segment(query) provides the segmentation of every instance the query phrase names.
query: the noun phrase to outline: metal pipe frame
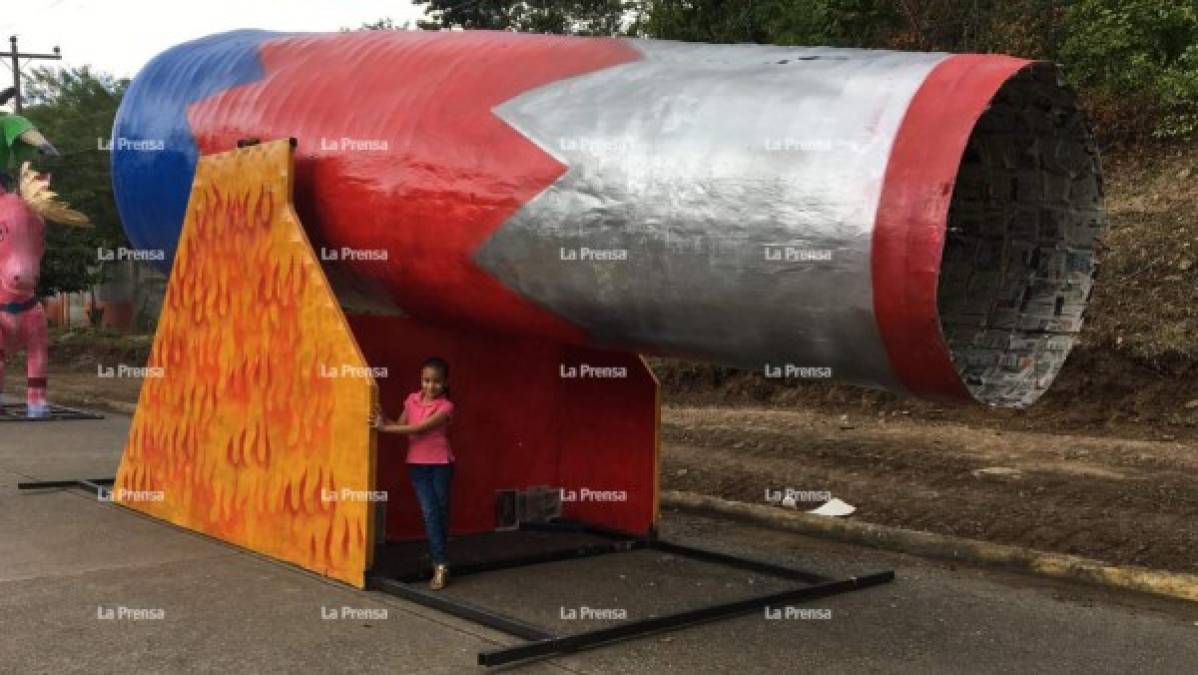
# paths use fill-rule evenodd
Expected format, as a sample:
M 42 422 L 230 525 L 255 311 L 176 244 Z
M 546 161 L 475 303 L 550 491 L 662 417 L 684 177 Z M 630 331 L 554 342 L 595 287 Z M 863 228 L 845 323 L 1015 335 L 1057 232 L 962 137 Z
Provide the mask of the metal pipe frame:
M 581 532 L 611 539 L 613 544 L 581 547 L 574 550 L 479 563 L 455 572 L 455 576 L 627 550 L 652 549 L 708 563 L 748 570 L 804 583 L 802 587 L 620 624 L 575 634 L 560 635 L 504 614 L 422 589 L 404 581 L 369 574 L 367 588 L 385 592 L 524 639 L 527 643 L 478 653 L 478 665 L 490 667 L 557 654 L 580 651 L 619 641 L 751 613 L 777 603 L 806 601 L 867 588 L 895 580 L 895 574 L 892 570 L 838 579 L 795 568 L 664 541 L 655 535 L 642 537 L 572 521 L 556 521 L 549 523 L 521 523 L 521 529 L 551 532 Z
M 456 577 L 486 572 L 584 557 L 590 557 L 632 550 L 647 547 L 647 542 L 633 538 L 626 538 L 622 540 L 582 545 L 566 550 L 545 552 L 515 557 L 489 560 L 455 566 L 452 573 Z M 432 575 L 427 571 L 394 579 L 404 583 L 412 583 L 426 580 Z
M 367 575 L 367 589 L 377 590 L 475 622 L 530 641 L 543 641 L 555 638 L 554 634 L 544 629 L 463 601 L 454 599 L 425 590 L 415 585 L 383 577 Z
M 730 555 L 704 549 L 696 548 L 656 539 L 651 541 L 649 545 L 653 549 L 711 563 L 724 565 L 811 584 L 818 584 L 833 581 L 832 577 L 757 560 Z
M 806 601 L 870 587 L 892 581 L 896 575 L 892 570 L 859 577 L 852 577 L 726 603 L 698 608 L 659 617 L 654 617 L 572 635 L 560 636 L 520 645 L 482 652 L 478 656 L 479 665 L 496 666 L 536 657 L 582 650 L 625 639 L 633 638 L 750 613 L 778 603 Z
M 520 530 L 540 532 L 563 532 L 582 533 L 615 540 L 627 540 L 631 539 L 646 542 L 653 542 L 656 537 L 652 535 L 647 537 L 609 528 L 566 519 L 557 519 L 552 521 L 539 523 L 523 522 L 518 525 Z
M 104 419 L 105 416 L 81 410 L 52 404 L 48 406 L 49 414 L 44 417 L 27 417 L 24 412 L 27 407 L 24 403 L 11 403 L 0 405 L 0 422 L 43 422 Z
M 18 482 L 18 490 L 56 489 L 78 487 L 89 491 L 98 496 L 104 491 L 109 489 L 115 482 L 115 478 L 94 478 L 90 479 L 78 479 Z
M 642 537 L 572 521 L 558 521 L 550 523 L 523 523 L 520 528 L 532 531 L 585 533 L 609 539 L 607 543 L 582 545 L 570 549 L 480 562 L 454 568 L 455 577 L 484 572 L 641 549 L 651 549 L 708 563 L 748 570 L 808 584 L 799 588 L 684 611 L 569 635 L 560 635 L 510 616 L 457 599 L 427 591 L 411 583 L 423 580 L 427 575 L 392 578 L 375 574 L 367 574 L 367 588 L 387 593 L 524 639 L 529 643 L 478 653 L 478 664 L 489 667 L 556 654 L 583 650 L 618 641 L 746 614 L 777 603 L 806 601 L 871 587 L 894 580 L 895 572 L 889 571 L 838 579 L 799 569 L 665 541 L 656 536 Z M 100 496 L 115 483 L 114 477 L 18 482 L 18 490 L 81 488 Z

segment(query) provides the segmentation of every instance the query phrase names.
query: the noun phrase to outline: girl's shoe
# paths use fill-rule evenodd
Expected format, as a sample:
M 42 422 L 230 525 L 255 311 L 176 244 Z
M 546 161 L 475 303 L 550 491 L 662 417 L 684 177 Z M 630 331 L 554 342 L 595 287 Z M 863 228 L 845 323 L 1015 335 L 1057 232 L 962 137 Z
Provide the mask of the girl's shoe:
M 434 567 L 434 574 L 429 583 L 429 588 L 432 590 L 441 590 L 447 584 L 449 576 L 449 570 L 447 565 L 439 564 Z

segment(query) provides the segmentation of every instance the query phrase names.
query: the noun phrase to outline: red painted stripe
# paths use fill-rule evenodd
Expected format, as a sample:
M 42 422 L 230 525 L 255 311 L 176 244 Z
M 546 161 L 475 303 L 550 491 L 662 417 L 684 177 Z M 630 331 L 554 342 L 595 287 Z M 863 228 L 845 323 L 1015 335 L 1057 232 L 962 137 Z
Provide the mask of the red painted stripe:
M 188 109 L 188 120 L 202 154 L 231 149 L 239 137 L 297 137 L 295 198 L 297 210 L 316 246 L 387 250 L 388 262 L 355 264 L 364 270 L 378 264 L 377 275 L 396 304 L 415 317 L 455 325 L 470 324 L 520 334 L 536 334 L 579 344 L 588 341 L 583 330 L 507 288 L 472 261 L 475 251 L 524 204 L 554 183 L 568 169 L 491 112 L 494 107 L 533 88 L 641 58 L 624 40 L 520 35 L 504 32 L 401 32 L 380 31 L 286 37 L 266 42 L 261 49 L 264 78 L 196 102 Z
M 872 241 L 872 282 L 876 320 L 891 363 L 901 383 L 916 396 L 959 401 L 974 400 L 956 373 L 940 324 L 937 305 L 937 288 L 952 190 L 969 135 L 985 108 L 1004 82 L 1031 61 L 996 55 L 957 55 L 946 58 L 934 68 L 914 96 L 898 131 L 887 168 Z

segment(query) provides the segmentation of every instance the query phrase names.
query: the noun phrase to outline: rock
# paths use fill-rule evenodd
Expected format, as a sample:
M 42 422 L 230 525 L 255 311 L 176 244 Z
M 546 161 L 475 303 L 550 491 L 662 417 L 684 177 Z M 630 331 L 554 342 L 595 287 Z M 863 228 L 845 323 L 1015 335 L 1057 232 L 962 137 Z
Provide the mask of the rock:
M 1177 266 L 1179 270 L 1183 271 L 1187 271 L 1193 267 L 1193 261 L 1186 259 L 1179 262 Z
M 680 476 L 679 477 L 687 475 L 689 469 L 685 468 L 681 468 L 676 471 L 676 476 Z
M 1185 403 L 1184 407 L 1187 409 L 1193 409 L 1198 408 L 1198 399 L 1194 399 Z

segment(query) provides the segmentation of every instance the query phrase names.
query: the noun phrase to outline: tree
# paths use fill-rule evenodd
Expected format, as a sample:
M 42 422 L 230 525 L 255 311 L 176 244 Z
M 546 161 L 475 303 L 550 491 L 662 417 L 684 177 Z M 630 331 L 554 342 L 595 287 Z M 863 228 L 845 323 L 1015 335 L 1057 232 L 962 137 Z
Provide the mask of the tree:
M 1020 51 L 1026 55 L 1052 57 L 1044 51 L 1053 49 L 1063 20 L 1063 8 L 1070 0 L 853 0 L 645 0 L 641 4 L 640 33 L 649 37 L 706 42 L 750 42 L 786 45 L 903 49 L 926 51 Z
M 1165 3 L 1154 0 L 1079 0 L 1068 12 L 1069 29 L 1061 51 L 1071 76 L 1105 106 L 1114 108 L 1141 124 L 1149 124 L 1156 136 L 1185 138 L 1198 134 L 1198 1 Z
M 881 46 L 902 24 L 896 3 L 885 0 L 643 0 L 637 33 L 648 37 L 703 42 L 730 43 L 753 42 L 786 45 L 867 46 Z
M 113 196 L 109 153 L 106 149 L 116 112 L 129 81 L 91 72 L 88 66 L 54 71 L 44 67 L 34 70 L 24 91 L 27 102 L 25 114 L 62 153 L 60 158 L 42 158 L 36 163 L 38 170 L 52 174 L 52 188 L 72 207 L 88 215 L 95 228 L 86 230 L 47 224 L 46 256 L 43 260 L 39 295 L 82 291 L 102 282 L 105 272 L 97 260 L 97 248 L 114 249 L 127 244 Z
M 382 31 L 386 30 L 393 31 L 409 30 L 412 28 L 411 23 L 406 21 L 402 24 L 396 24 L 392 18 L 388 16 L 369 23 L 363 23 L 356 29 L 345 27 L 339 28 L 340 32 L 349 32 L 353 30 L 363 30 Z
M 510 30 L 524 32 L 582 35 L 618 35 L 624 32 L 638 3 L 631 0 L 472 0 L 427 0 L 414 3 L 427 6 L 423 9 L 427 18 L 417 22 L 423 30 L 467 29 Z

